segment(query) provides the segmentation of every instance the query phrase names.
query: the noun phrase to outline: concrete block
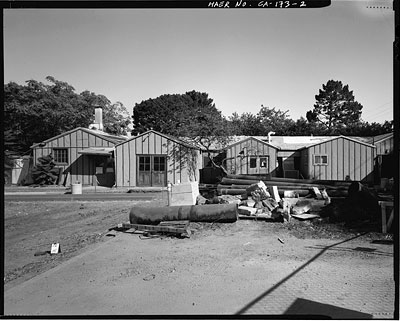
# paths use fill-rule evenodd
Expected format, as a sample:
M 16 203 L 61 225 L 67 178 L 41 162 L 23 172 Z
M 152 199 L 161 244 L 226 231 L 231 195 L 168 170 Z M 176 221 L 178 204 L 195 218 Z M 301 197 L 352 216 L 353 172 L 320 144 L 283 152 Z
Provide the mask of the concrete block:
M 179 205 L 196 205 L 197 197 L 200 195 L 199 190 L 199 186 L 197 181 L 193 182 L 191 182 L 172 185 L 171 190 L 171 201 L 170 205 L 172 206 Z

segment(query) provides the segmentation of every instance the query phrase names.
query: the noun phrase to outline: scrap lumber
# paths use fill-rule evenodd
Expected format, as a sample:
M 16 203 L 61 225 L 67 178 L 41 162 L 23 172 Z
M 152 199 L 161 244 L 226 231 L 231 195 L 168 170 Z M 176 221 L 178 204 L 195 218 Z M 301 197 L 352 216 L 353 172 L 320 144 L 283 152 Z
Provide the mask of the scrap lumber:
M 304 179 L 289 178 L 273 177 L 268 177 L 264 175 L 259 176 L 251 175 L 238 175 L 228 174 L 225 178 L 236 179 L 259 180 L 275 182 L 299 183 L 301 184 L 306 183 L 317 185 L 324 185 L 341 186 L 348 187 L 351 185 L 352 181 L 337 180 L 326 180 Z
M 318 200 L 319 199 L 323 199 L 323 197 L 321 193 L 317 187 L 312 187 L 312 189 Z
M 304 220 L 316 218 L 319 218 L 320 216 L 316 214 L 302 213 L 304 214 L 292 214 L 291 216 L 297 219 Z
M 270 211 L 272 211 L 279 206 L 278 202 L 276 202 L 273 198 L 269 198 L 271 199 L 262 200 L 262 203 L 266 209 L 267 208 Z
M 299 196 L 300 195 L 295 192 L 296 191 L 290 190 L 285 190 L 283 194 L 284 198 L 298 198 Z
M 279 202 L 281 199 L 279 195 L 278 189 L 277 186 L 273 186 L 272 189 L 273 199 L 274 197 L 275 201 Z
M 318 212 L 326 205 L 326 201 L 325 200 L 307 199 L 301 199 L 293 206 L 292 211 L 293 214 L 301 214 L 311 212 Z
M 241 195 L 246 194 L 247 196 L 247 193 L 246 189 L 240 189 L 222 188 L 218 188 L 218 193 L 219 191 L 220 195 Z
M 162 233 L 183 234 L 189 234 L 190 236 L 190 229 L 189 231 L 187 227 L 180 227 L 164 226 L 156 225 L 158 226 L 150 225 L 139 224 L 125 223 L 121 223 L 117 225 L 117 229 L 134 229 L 138 231 L 151 232 Z
M 189 225 L 189 220 L 183 220 L 181 221 L 163 221 L 158 224 L 158 226 L 164 226 L 180 228 L 187 228 Z
M 239 206 L 238 209 L 238 213 L 241 215 L 247 215 L 245 216 L 255 215 L 257 213 L 257 209 L 253 207 L 245 206 Z
M 321 191 L 321 194 L 322 196 L 325 201 L 325 203 L 326 205 L 331 203 L 331 200 L 326 190 L 325 189 Z
M 217 185 L 217 192 L 223 195 L 240 195 L 246 193 L 246 188 L 250 185 L 236 184 L 222 184 Z M 277 185 L 278 191 L 281 196 L 283 196 L 285 190 L 292 190 L 299 194 L 299 196 L 304 196 L 309 195 L 311 191 L 313 186 L 285 185 Z M 320 189 L 325 189 L 329 197 L 348 197 L 348 188 L 344 187 L 340 187 L 320 186 Z M 267 185 L 270 190 L 272 185 L 269 186 Z

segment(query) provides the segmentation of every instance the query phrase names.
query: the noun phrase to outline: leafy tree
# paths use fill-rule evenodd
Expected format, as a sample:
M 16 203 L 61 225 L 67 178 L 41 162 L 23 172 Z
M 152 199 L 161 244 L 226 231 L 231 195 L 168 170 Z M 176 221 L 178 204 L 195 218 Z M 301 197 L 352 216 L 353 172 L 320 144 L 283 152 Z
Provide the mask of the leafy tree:
M 375 136 L 383 134 L 392 132 L 393 130 L 393 121 L 386 121 L 382 124 L 381 124 L 374 122 L 373 123 L 363 122 L 357 123 L 359 124 L 349 126 L 343 129 L 341 133 L 342 135 L 353 136 Z
M 92 111 L 92 116 L 94 112 L 94 108 L 102 108 L 103 112 L 103 130 L 108 133 L 116 135 L 126 135 L 128 128 L 131 123 L 131 117 L 125 106 L 119 101 L 113 104 L 111 102 L 108 98 L 103 95 L 98 95 L 89 91 L 85 91 L 80 94 L 84 100 L 87 108 Z
M 261 104 L 261 108 L 257 115 L 263 129 L 261 135 L 268 135 L 269 132 L 273 131 L 277 135 L 289 135 L 288 129 L 296 123 L 287 115 L 288 111 L 284 112 L 278 109 L 265 107 Z
M 125 114 L 120 117 L 119 113 L 124 111 L 122 104 L 118 103 L 112 105 L 106 97 L 86 91 L 78 95 L 72 86 L 65 82 L 57 80 L 54 77 L 46 76 L 47 84 L 34 80 L 30 80 L 26 81 L 26 85 L 20 85 L 14 82 L 4 85 L 4 131 L 6 134 L 4 137 L 4 150 L 11 150 L 25 153 L 30 151 L 30 146 L 34 143 L 42 141 L 77 127 L 87 127 L 93 122 L 94 116 L 94 109 L 98 102 L 106 103 L 106 115 L 109 119 L 106 123 L 106 129 L 111 133 L 123 133 L 126 127 L 130 122 L 130 116 Z
M 182 95 L 178 94 L 171 95 L 167 94 L 154 99 L 149 99 L 140 103 L 135 105 L 133 112 L 133 118 L 134 128 L 131 134 L 136 135 L 151 129 L 177 137 L 189 144 L 198 146 L 205 150 L 213 165 L 222 169 L 222 164 L 215 161 L 214 154 L 215 149 L 223 149 L 230 142 L 229 129 L 228 123 L 221 113 L 215 106 L 212 99 L 208 97 L 208 93 L 201 93 L 193 90 Z M 191 149 L 186 150 L 186 157 Z
M 260 136 L 263 132 L 263 128 L 259 117 L 249 112 L 242 113 L 240 116 L 235 112 L 228 118 L 230 123 L 232 133 L 235 135 L 256 136 Z
M 291 124 L 284 130 L 285 134 L 285 135 L 294 136 L 308 136 L 312 134 L 313 135 L 325 135 L 326 131 L 326 129 L 322 127 L 322 125 L 318 123 L 314 122 L 308 122 L 304 117 L 300 117 L 300 118 Z
M 319 94 L 315 96 L 316 102 L 314 105 L 314 109 L 307 112 L 306 117 L 309 122 L 316 122 L 322 124 L 327 130 L 327 134 L 339 134 L 342 129 L 351 126 L 357 125 L 360 121 L 362 105 L 360 103 L 356 102 L 352 91 L 349 90 L 348 85 L 343 86 L 342 81 L 329 80 L 326 85 L 322 84 L 323 88 L 319 90 Z
M 135 135 L 145 132 L 151 129 L 167 134 L 178 136 L 179 132 L 178 128 L 180 128 L 185 120 L 187 109 L 192 107 L 191 104 L 192 103 L 187 95 L 173 94 L 165 94 L 153 99 L 152 98 L 135 104 L 133 111 L 133 129 L 132 134 Z
M 260 111 L 255 115 L 248 112 L 242 114 L 239 116 L 236 112 L 229 117 L 230 124 L 232 131 L 235 135 L 256 136 L 265 136 L 272 131 L 279 135 L 285 135 L 290 134 L 289 131 L 296 123 L 288 117 L 287 112 L 283 112 L 279 109 L 264 107 L 262 104 Z

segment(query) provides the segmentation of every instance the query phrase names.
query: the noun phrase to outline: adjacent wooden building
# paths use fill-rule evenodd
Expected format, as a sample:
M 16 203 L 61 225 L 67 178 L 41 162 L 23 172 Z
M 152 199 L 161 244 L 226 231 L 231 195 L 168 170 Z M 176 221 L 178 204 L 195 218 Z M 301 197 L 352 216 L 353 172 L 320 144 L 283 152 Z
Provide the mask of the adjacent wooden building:
M 37 164 L 39 158 L 51 154 L 57 166 L 62 168 L 62 175 L 59 184 L 63 183 L 64 185 L 69 184 L 81 183 L 83 185 L 95 185 L 112 187 L 115 183 L 114 148 L 116 144 L 126 140 L 126 137 L 110 135 L 101 131 L 84 128 L 79 127 L 31 146 L 33 153 L 33 165 Z
M 301 173 L 304 178 L 327 180 L 351 180 L 358 181 L 373 182 L 374 157 L 375 153 L 375 146 L 358 140 L 343 136 L 339 136 L 334 138 L 305 147 L 301 151 Z
M 395 177 L 396 167 L 394 155 L 394 137 L 393 133 L 388 133 L 373 137 L 369 142 L 375 146 L 376 146 L 375 155 L 375 162 L 374 173 L 375 183 L 379 184 L 382 178 L 386 178 L 389 179 Z
M 199 171 L 202 165 L 200 149 L 184 142 L 171 136 L 163 134 L 153 130 L 151 130 L 116 145 L 115 150 L 116 187 L 131 187 L 142 186 L 146 187 L 159 186 L 167 186 L 168 182 L 174 184 L 190 182 L 199 180 Z
M 206 166 L 203 159 L 207 160 L 199 147 L 187 143 L 180 139 L 152 130 L 131 138 L 111 135 L 99 130 L 93 130 L 80 127 L 33 145 L 33 165 L 37 164 L 39 158 L 51 154 L 62 173 L 59 184 L 75 184 L 126 187 L 149 186 L 167 186 L 168 181 L 174 184 L 200 181 L 200 169 Z M 317 136 L 274 136 L 240 137 L 225 149 L 226 157 L 223 161 L 229 174 L 259 175 L 274 177 L 290 177 L 329 180 L 351 180 L 368 182 L 379 181 L 381 177 L 392 177 L 393 145 L 393 133 L 373 137 Z
M 226 166 L 229 173 L 232 174 L 264 175 L 274 177 L 277 173 L 277 153 L 279 148 L 270 144 L 267 142 L 254 137 L 249 137 L 229 145 L 226 150 Z

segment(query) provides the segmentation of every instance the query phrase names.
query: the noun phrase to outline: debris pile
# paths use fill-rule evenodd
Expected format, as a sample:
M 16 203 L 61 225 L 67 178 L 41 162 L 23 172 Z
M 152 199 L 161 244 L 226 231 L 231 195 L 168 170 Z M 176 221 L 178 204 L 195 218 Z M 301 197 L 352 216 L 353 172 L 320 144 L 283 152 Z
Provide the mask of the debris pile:
M 332 203 L 321 211 L 321 217 L 329 217 L 331 222 L 347 222 L 347 223 L 366 220 L 375 221 L 379 219 L 380 212 L 379 197 L 375 191 L 365 186 L 358 182 L 352 182 L 348 189 L 348 196 L 340 202 Z
M 305 197 L 300 197 L 295 190 L 288 191 L 284 191 L 282 199 L 278 190 L 275 186 L 268 188 L 261 180 L 259 182 L 252 184 L 246 188 L 246 192 L 241 195 L 241 201 L 238 206 L 239 218 L 246 219 L 244 218 L 264 219 L 276 221 L 290 221 L 291 217 L 302 219 L 309 219 L 319 217 L 318 212 L 325 206 L 330 203 L 330 199 L 325 190 L 321 191 L 314 187 L 314 194 L 310 194 Z
M 270 189 L 276 187 L 275 189 L 281 197 L 286 197 L 284 193 L 290 191 L 301 197 L 305 197 L 313 194 L 313 188 L 316 188 L 320 190 L 325 190 L 329 197 L 348 197 L 348 190 L 352 182 L 348 181 L 315 180 L 306 179 L 279 178 L 275 177 L 267 179 L 261 179 L 262 182 Z M 245 193 L 248 186 L 260 182 L 260 177 L 248 175 L 228 175 L 222 179 L 220 184 L 217 185 L 217 190 L 220 195 L 241 195 Z
M 332 198 L 339 199 L 348 198 L 351 185 L 359 182 L 343 181 L 336 181 L 301 179 L 277 178 L 261 179 L 263 177 L 247 175 L 226 175 L 217 187 L 217 192 L 221 195 L 220 198 L 228 196 L 239 198 L 239 218 L 259 218 L 270 219 L 276 221 L 288 221 L 293 217 L 302 220 L 320 217 L 320 214 L 327 205 L 331 203 Z
M 189 238 L 191 234 L 191 230 L 189 228 L 189 223 L 188 219 L 183 221 L 169 221 L 161 222 L 157 225 L 131 224 L 133 223 L 121 223 L 117 225 L 118 226 L 113 228 L 109 230 L 121 231 L 126 232 L 130 230 L 134 233 L 139 231 L 143 237 L 150 238 L 159 237 L 163 235 L 179 237 L 183 238 L 185 237 Z

